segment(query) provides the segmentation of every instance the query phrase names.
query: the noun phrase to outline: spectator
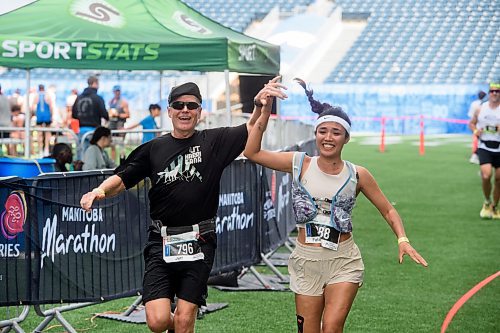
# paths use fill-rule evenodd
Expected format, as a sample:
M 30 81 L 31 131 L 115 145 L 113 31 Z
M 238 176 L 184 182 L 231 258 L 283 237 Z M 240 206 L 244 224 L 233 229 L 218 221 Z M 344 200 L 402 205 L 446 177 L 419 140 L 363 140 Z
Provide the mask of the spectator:
M 21 105 L 15 104 L 11 109 L 11 117 L 12 121 L 11 123 L 12 127 L 17 127 L 22 129 L 10 132 L 10 137 L 13 139 L 17 139 L 18 142 L 24 140 L 25 114 L 21 112 Z M 18 154 L 17 153 L 16 145 L 17 144 L 13 143 L 9 145 L 9 154 L 14 156 Z
M 117 167 L 114 161 L 110 159 L 107 153 L 104 149 L 110 146 L 112 140 L 111 131 L 107 128 L 101 126 L 97 128 L 94 132 L 90 141 L 90 145 L 85 152 L 83 160 L 83 165 L 82 170 L 108 169 Z
M 24 102 L 24 98 L 21 96 L 19 87 L 17 88 L 13 94 L 9 97 L 9 101 L 11 109 L 12 110 L 15 105 L 17 105 L 22 109 Z
M 51 100 L 46 92 L 43 84 L 38 85 L 38 93 L 34 97 L 32 106 L 32 110 L 36 118 L 36 122 L 37 126 L 44 127 L 50 127 L 52 122 L 53 112 L 53 104 Z M 43 151 L 45 155 L 49 155 L 49 149 L 51 136 L 51 132 L 39 131 L 38 138 L 38 142 L 39 152 Z
M 129 108 L 128 103 L 121 95 L 121 88 L 119 85 L 115 85 L 113 88 L 114 97 L 110 100 L 109 105 L 110 110 L 109 113 L 109 123 L 108 128 L 112 130 L 119 130 L 124 129 L 124 125 L 126 121 L 130 116 Z M 114 137 L 120 139 L 115 140 L 115 144 L 112 144 L 111 149 L 111 157 L 114 161 L 116 158 L 116 144 L 118 143 L 123 144 L 123 138 L 125 137 L 125 133 L 120 133 L 118 134 L 113 134 Z
M 480 109 L 481 105 L 486 94 L 484 91 L 480 90 L 477 96 L 478 98 L 472 102 L 469 108 L 468 115 L 469 119 L 473 119 L 472 118 L 477 110 Z M 473 152 L 469 160 L 469 162 L 475 164 L 479 164 L 479 159 L 476 152 L 478 147 L 478 143 L 477 136 L 473 134 Z
M 52 122 L 51 126 L 57 129 L 66 128 L 65 124 L 67 120 L 66 112 L 66 108 L 59 108 L 56 103 L 57 99 L 57 89 L 56 85 L 52 84 L 47 89 L 47 95 L 52 106 Z M 51 133 L 55 139 L 54 142 L 57 142 L 57 136 L 62 135 L 61 132 L 55 131 Z
M 161 107 L 157 104 L 150 104 L 149 109 L 150 115 L 144 118 L 137 124 L 131 125 L 133 126 L 128 127 L 128 129 L 132 129 L 138 127 L 140 124 L 144 130 L 150 130 L 157 129 L 159 128 L 155 120 L 156 117 L 160 116 L 161 111 Z M 153 139 L 157 134 L 158 133 L 154 133 L 150 132 L 151 133 L 143 133 L 142 143 L 145 143 Z
M 72 109 L 77 97 L 78 97 L 78 92 L 75 88 L 71 90 L 70 95 L 69 94 L 66 98 L 66 126 L 64 127 L 68 127 L 71 125 L 72 115 Z
M 88 82 L 88 86 L 76 99 L 72 109 L 72 117 L 79 120 L 79 136 L 80 140 L 86 133 L 93 131 L 101 125 L 101 119 L 109 120 L 109 116 L 105 106 L 104 100 L 96 94 L 99 87 L 99 82 L 98 78 L 94 76 L 90 76 L 87 81 Z M 89 143 L 85 142 L 82 147 L 84 152 Z
M 65 143 L 58 143 L 53 146 L 52 154 L 48 157 L 56 160 L 55 167 L 55 172 L 67 172 L 69 171 L 66 165 L 68 164 L 72 165 L 72 169 L 75 171 L 81 171 L 83 162 L 79 160 L 73 162 L 73 156 L 71 147 Z

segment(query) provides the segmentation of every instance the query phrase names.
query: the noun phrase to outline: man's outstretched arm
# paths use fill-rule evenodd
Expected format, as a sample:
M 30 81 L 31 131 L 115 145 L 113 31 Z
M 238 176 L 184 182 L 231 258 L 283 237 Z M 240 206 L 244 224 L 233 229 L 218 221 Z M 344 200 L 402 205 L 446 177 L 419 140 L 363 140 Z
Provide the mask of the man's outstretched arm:
M 80 201 L 80 205 L 85 211 L 89 211 L 91 209 L 92 205 L 95 200 L 101 200 L 107 197 L 111 197 L 116 195 L 120 193 L 125 190 L 125 185 L 120 177 L 116 175 L 113 175 L 102 182 L 98 187 L 87 193 L 83 195 Z

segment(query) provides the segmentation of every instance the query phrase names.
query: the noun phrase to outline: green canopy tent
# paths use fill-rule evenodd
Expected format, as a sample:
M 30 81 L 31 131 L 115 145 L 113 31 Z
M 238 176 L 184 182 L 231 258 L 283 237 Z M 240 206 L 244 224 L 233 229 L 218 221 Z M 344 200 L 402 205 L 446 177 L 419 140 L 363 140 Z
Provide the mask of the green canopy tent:
M 29 69 L 38 68 L 92 69 L 121 70 L 153 70 L 226 71 L 226 82 L 230 71 L 257 74 L 277 74 L 279 70 L 279 47 L 242 34 L 225 27 L 209 19 L 178 0 L 17 0 L 0 6 L 0 66 L 27 69 L 28 85 L 29 90 Z M 29 132 L 28 120 L 25 132 Z M 29 151 L 29 144 L 24 148 Z

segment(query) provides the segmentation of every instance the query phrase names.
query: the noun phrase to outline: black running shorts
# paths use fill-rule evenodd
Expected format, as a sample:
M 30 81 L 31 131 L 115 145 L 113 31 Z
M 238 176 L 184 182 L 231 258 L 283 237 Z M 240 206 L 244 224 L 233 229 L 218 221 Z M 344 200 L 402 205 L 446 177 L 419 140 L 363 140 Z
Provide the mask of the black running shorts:
M 495 168 L 496 168 L 500 167 L 500 152 L 493 152 L 480 148 L 479 148 L 476 153 L 477 153 L 479 159 L 480 165 L 486 164 L 490 164 Z
M 198 306 L 206 305 L 206 299 L 208 294 L 207 285 L 208 278 L 213 265 L 217 240 L 215 232 L 210 232 L 200 236 L 199 243 L 204 256 L 203 260 L 181 262 L 167 263 L 163 260 L 162 251 L 162 242 L 149 242 L 144 249 L 145 271 L 143 282 L 143 303 L 153 300 L 163 298 L 167 298 L 173 301 L 175 295 L 180 299 L 199 305 Z

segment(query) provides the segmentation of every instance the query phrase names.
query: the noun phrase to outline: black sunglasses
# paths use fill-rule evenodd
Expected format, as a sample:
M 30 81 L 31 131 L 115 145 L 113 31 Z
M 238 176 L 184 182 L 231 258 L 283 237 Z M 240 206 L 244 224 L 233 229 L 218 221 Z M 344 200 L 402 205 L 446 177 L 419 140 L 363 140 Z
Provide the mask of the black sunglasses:
M 200 106 L 201 105 L 195 102 L 188 102 L 176 101 L 172 103 L 169 106 L 176 110 L 183 110 L 185 106 L 189 110 L 194 110 L 199 108 Z
M 498 93 L 496 94 L 500 93 L 500 90 L 490 90 L 489 93 Z

